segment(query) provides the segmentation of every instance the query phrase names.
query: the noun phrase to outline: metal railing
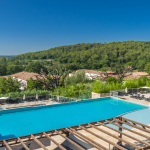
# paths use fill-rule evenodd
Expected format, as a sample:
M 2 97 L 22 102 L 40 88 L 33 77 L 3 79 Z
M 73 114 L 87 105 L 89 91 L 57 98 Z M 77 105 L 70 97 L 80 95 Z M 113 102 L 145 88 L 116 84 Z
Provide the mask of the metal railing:
M 150 89 L 136 88 L 128 88 L 130 89 L 125 90 L 127 89 L 122 89 L 118 90 L 110 91 L 110 95 L 114 97 L 116 97 L 116 96 L 118 92 L 118 97 L 129 96 L 129 95 L 133 95 L 136 94 L 134 95 L 139 94 L 145 94 L 150 93 Z
M 91 95 L 87 95 L 72 97 L 65 97 L 56 95 L 52 95 L 49 94 L 45 95 L 38 95 L 38 99 L 35 94 L 35 96 L 26 96 L 23 98 L 24 97 L 19 97 L 9 98 L 6 100 L 1 100 L 0 102 L 3 108 L 8 109 L 21 108 L 28 107 L 32 107 L 46 105 L 54 104 L 59 103 L 66 103 L 70 102 L 79 101 L 87 99 L 91 99 Z
M 118 98 L 118 91 L 110 91 L 110 96 L 116 98 Z

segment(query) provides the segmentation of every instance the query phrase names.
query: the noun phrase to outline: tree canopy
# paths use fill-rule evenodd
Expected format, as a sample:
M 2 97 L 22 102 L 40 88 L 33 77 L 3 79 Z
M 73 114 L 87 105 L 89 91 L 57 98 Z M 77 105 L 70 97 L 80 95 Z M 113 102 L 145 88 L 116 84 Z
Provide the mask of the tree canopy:
M 40 73 L 41 69 L 42 68 L 44 72 L 48 73 L 47 69 L 40 63 L 38 62 L 30 62 L 26 69 L 27 73 L 28 72 Z
M 146 42 L 147 41 L 125 41 L 121 42 L 117 41 L 119 42 L 101 43 L 82 43 L 71 45 L 57 47 L 42 51 L 32 52 L 24 54 L 18 55 L 15 57 L 13 57 L 11 61 L 22 60 L 50 59 L 54 59 L 58 61 L 58 63 L 65 66 L 65 68 L 74 70 L 79 69 L 85 68 L 86 69 L 100 69 L 106 67 L 111 67 L 112 63 L 116 65 L 120 64 L 124 65 L 128 65 L 140 71 L 144 71 L 145 70 L 149 71 L 148 67 L 150 63 L 150 41 Z M 57 68 L 55 67 L 59 64 L 53 66 L 53 67 Z
M 13 79 L 12 77 L 8 77 L 8 79 L 4 78 L 1 78 L 0 76 L 0 94 L 3 94 L 11 92 L 16 92 L 20 91 L 19 87 L 20 89 L 20 84 L 17 79 Z

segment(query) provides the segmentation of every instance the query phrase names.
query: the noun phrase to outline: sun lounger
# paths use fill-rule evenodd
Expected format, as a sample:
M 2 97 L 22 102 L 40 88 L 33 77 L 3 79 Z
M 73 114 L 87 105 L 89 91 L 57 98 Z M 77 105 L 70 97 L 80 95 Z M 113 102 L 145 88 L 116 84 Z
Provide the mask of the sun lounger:
M 145 99 L 147 100 L 145 101 L 150 101 L 150 97 Z
M 129 149 L 125 146 L 121 144 L 123 143 L 119 142 L 116 144 L 128 150 L 131 150 Z M 119 148 L 115 147 L 113 147 L 113 150 L 121 150 Z
M 124 96 L 124 93 L 118 92 L 118 96 Z
M 142 94 L 141 99 L 145 99 L 145 95 L 143 95 Z
M 139 95 L 135 94 L 134 98 L 138 98 L 138 96 Z
M 135 98 L 136 96 L 136 94 L 134 94 L 133 93 L 132 98 Z
M 135 97 L 134 94 L 130 94 L 131 96 L 129 97 L 134 98 Z
M 137 100 L 140 96 L 140 94 L 135 94 L 134 98 L 137 98 Z
M 66 102 L 66 98 L 63 98 L 61 102 Z
M 126 96 L 128 96 L 128 93 L 123 94 Z
M 136 97 L 136 99 L 141 100 L 141 97 Z
M 138 99 L 141 99 L 140 94 L 136 94 L 138 95 L 134 98 Z

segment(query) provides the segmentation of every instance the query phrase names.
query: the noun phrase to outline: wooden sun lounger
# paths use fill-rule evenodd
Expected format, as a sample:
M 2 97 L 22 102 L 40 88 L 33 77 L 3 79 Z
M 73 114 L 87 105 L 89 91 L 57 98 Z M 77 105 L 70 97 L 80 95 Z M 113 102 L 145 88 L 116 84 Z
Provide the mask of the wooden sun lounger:
M 150 101 L 150 97 L 145 99 L 147 100 L 145 101 Z

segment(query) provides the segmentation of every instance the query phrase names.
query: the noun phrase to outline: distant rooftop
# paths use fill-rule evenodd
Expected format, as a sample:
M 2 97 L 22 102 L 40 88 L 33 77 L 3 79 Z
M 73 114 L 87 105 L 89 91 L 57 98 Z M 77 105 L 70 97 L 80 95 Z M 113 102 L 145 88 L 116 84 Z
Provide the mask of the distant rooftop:
M 21 72 L 10 75 L 6 76 L 2 76 L 7 79 L 8 79 L 8 76 L 10 76 L 21 79 L 27 81 L 31 78 L 34 80 L 38 79 L 35 77 L 39 75 L 38 73 L 28 72 L 23 71 Z
M 85 69 L 81 69 L 76 71 L 84 71 L 86 73 L 98 74 L 102 73 L 106 73 L 105 71 L 101 71 L 91 70 Z M 113 73 L 115 72 L 109 71 L 107 71 L 107 73 Z

